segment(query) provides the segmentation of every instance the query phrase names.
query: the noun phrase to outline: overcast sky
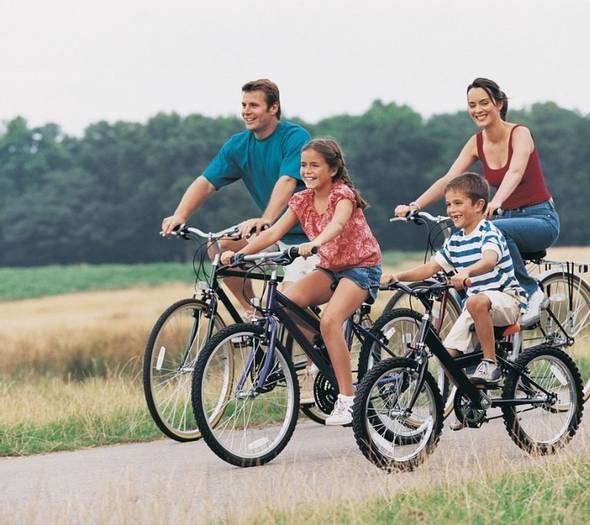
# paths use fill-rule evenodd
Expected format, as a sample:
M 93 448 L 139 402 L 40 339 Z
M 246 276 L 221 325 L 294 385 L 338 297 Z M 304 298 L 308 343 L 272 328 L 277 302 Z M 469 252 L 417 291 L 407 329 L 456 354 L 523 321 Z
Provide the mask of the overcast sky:
M 386 1 L 314 0 L 161 0 L 96 0 L 0 0 L 0 121 L 23 115 L 35 126 L 49 121 L 59 123 L 66 132 L 78 134 L 90 123 L 100 120 L 144 121 L 158 112 L 199 113 L 211 116 L 239 114 L 241 84 L 248 80 L 266 76 L 279 83 L 284 113 L 314 122 L 337 113 L 363 113 L 375 98 L 407 104 L 426 116 L 465 108 L 465 87 L 475 76 L 486 76 L 497 81 L 508 95 L 513 108 L 551 99 L 564 107 L 590 114 L 590 0 L 390 0 Z

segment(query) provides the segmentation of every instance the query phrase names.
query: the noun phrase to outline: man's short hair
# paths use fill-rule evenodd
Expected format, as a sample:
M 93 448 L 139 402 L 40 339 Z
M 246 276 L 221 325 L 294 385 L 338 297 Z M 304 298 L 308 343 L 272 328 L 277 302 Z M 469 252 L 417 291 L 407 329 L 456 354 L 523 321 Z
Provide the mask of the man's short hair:
M 278 108 L 276 115 L 278 120 L 280 120 L 281 112 L 279 88 L 275 83 L 268 79 L 259 79 L 248 82 L 242 86 L 242 92 L 262 91 L 265 95 L 267 106 L 269 109 L 273 104 L 277 104 Z
M 489 186 L 487 182 L 483 177 L 476 173 L 470 172 L 466 172 L 450 181 L 445 188 L 445 194 L 449 191 L 459 191 L 466 194 L 474 204 L 480 199 L 484 199 L 484 210 L 485 210 L 489 201 Z

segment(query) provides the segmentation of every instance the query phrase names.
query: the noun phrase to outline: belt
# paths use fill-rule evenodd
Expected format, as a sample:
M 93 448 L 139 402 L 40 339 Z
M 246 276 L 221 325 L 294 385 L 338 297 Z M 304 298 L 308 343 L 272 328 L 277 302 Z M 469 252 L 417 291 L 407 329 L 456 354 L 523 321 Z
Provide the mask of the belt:
M 533 203 L 526 206 L 519 207 L 508 209 L 504 209 L 500 208 L 496 211 L 497 215 L 501 216 L 506 212 L 511 211 L 509 212 L 516 211 L 522 211 L 531 207 L 534 206 L 547 203 L 555 210 L 555 204 L 553 198 L 551 197 L 550 199 L 536 203 Z

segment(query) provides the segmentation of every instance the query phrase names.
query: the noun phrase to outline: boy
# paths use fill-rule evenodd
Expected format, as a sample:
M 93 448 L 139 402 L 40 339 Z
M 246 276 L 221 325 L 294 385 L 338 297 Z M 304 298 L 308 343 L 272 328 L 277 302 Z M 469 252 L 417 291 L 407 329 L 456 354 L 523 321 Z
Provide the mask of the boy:
M 468 352 L 474 349 L 475 337 L 471 327 L 475 324 L 475 332 L 480 342 L 484 358 L 470 379 L 477 384 L 497 383 L 501 376 L 501 371 L 496 362 L 493 326 L 505 326 L 517 322 L 521 312 L 526 309 L 526 297 L 515 277 L 511 258 L 503 234 L 489 221 L 484 219 L 489 196 L 489 186 L 483 178 L 474 173 L 466 173 L 450 181 L 445 190 L 447 213 L 459 231 L 451 236 L 440 251 L 436 253 L 430 262 L 398 274 L 382 276 L 382 284 L 394 281 L 417 281 L 430 277 L 439 271 L 456 272 L 449 280 L 457 290 L 466 289 L 467 297 L 464 309 L 444 341 L 444 345 L 452 356 L 457 356 L 459 352 Z

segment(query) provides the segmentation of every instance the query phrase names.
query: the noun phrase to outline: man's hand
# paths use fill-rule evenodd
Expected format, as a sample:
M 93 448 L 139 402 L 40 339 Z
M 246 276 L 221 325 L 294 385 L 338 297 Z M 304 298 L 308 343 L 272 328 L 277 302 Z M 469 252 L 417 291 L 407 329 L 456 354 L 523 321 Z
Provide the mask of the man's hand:
M 455 289 L 459 290 L 459 291 L 471 285 L 471 281 L 470 277 L 468 273 L 464 271 L 457 273 L 450 278 L 451 283 Z
M 396 274 L 384 274 L 381 276 L 380 283 L 381 285 L 385 285 L 399 281 Z
M 229 250 L 224 252 L 223 252 L 220 258 L 221 262 L 223 265 L 227 265 L 231 263 L 231 260 L 235 253 L 234 251 Z
M 176 227 L 186 223 L 187 219 L 181 215 L 175 214 L 175 215 L 164 218 L 162 222 L 161 230 L 161 235 L 165 237 L 169 236 Z
M 253 233 L 258 234 L 265 229 L 271 225 L 268 220 L 261 218 L 253 218 L 247 220 L 243 222 L 240 228 L 240 233 L 243 239 L 248 239 Z
M 312 250 L 317 247 L 314 243 L 310 242 L 308 243 L 304 243 L 299 245 L 298 248 L 298 252 L 299 256 L 306 258 L 312 255 Z

